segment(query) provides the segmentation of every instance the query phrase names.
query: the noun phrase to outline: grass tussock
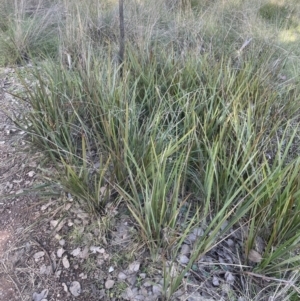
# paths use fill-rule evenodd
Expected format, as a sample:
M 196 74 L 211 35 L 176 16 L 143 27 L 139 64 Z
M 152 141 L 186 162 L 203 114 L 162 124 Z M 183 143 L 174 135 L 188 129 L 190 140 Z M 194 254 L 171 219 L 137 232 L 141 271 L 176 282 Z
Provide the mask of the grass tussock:
M 20 64 L 23 60 L 28 62 L 31 56 L 38 57 L 55 56 L 58 50 L 59 41 L 58 40 L 58 27 L 63 17 L 61 10 L 62 6 L 54 1 L 10 1 L 2 0 L 0 4 L 1 9 L 0 34 L 0 61 L 1 65 Z
M 288 5 L 280 10 L 268 2 L 261 6 L 254 0 L 252 8 L 239 1 L 230 1 L 225 4 L 221 1 L 204 2 L 200 5 L 193 1 L 159 1 L 154 7 L 152 1 L 130 1 L 125 4 L 126 53 L 123 65 L 123 77 L 119 76 L 118 59 L 117 3 L 93 1 L 89 4 L 67 1 L 54 5 L 64 5 L 65 14 L 58 27 L 50 25 L 54 2 L 39 18 L 38 7 L 31 16 L 22 15 L 29 23 L 23 44 L 15 44 L 17 19 L 13 17 L 6 27 L 1 23 L 1 33 L 10 39 L 7 45 L 0 39 L 0 46 L 10 45 L 20 56 L 24 48 L 28 54 L 33 54 L 37 43 L 43 43 L 42 36 L 59 28 L 57 56 L 48 59 L 28 71 L 37 80 L 34 89 L 23 82 L 32 110 L 28 115 L 26 127 L 33 141 L 63 170 L 60 181 L 63 186 L 93 213 L 104 213 L 107 202 L 123 200 L 137 223 L 143 241 L 148 247 L 152 256 L 156 257 L 158 251 L 174 258 L 189 232 L 200 224 L 204 230 L 203 239 L 195 246 L 191 261 L 176 279 L 165 285 L 165 298 L 170 299 L 194 261 L 216 247 L 229 232 L 243 224 L 248 231 L 244 241 L 242 265 L 247 265 L 258 237 L 266 243 L 260 252 L 261 258 L 250 272 L 276 279 L 293 277 L 294 284 L 298 281 L 299 250 L 299 170 L 300 164 L 298 142 L 299 87 L 293 51 L 300 42 L 286 43 L 279 37 L 286 30 L 297 30 L 300 24 L 273 20 L 291 18 L 299 12 L 297 6 L 290 12 Z M 279 296 L 297 296 L 293 285 L 284 291 L 277 287 L 272 291 Z M 249 279 L 248 298 L 260 296 L 257 285 Z M 166 278 L 169 270 L 165 267 Z

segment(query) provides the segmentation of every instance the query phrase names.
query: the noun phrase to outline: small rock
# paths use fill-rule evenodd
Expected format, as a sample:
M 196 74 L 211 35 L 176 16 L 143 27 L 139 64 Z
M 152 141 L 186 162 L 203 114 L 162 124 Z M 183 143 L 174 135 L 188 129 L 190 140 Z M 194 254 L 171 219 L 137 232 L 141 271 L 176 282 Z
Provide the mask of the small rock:
M 187 236 L 187 241 L 191 243 L 195 241 L 196 241 L 197 237 L 195 234 L 192 233 Z
M 120 280 L 124 280 L 128 277 L 127 276 L 125 273 L 121 272 L 118 274 L 118 279 Z
M 112 266 L 110 266 L 108 272 L 110 273 L 114 271 L 114 267 Z
M 132 273 L 135 272 L 139 271 L 140 266 L 140 262 L 136 261 L 132 262 L 128 267 L 128 271 Z
M 68 203 L 66 204 L 64 209 L 66 210 L 64 211 L 67 211 L 71 208 L 72 204 L 73 203 Z
M 73 281 L 70 285 L 69 289 L 70 291 L 73 296 L 78 297 L 80 295 L 81 291 L 81 286 L 79 282 L 77 281 Z
M 190 246 L 186 244 L 183 244 L 181 247 L 181 251 L 179 252 L 183 255 L 188 255 L 190 252 Z
M 67 256 L 64 256 L 62 260 L 62 261 L 64 268 L 68 269 L 70 266 L 69 260 L 68 260 Z
M 26 252 L 29 253 L 31 250 L 32 246 L 30 242 L 26 242 L 25 247 Z
M 233 285 L 235 280 L 235 278 L 232 274 L 231 272 L 227 271 L 225 274 L 225 279 L 227 283 Z
M 160 294 L 162 291 L 162 286 L 158 284 L 154 284 L 156 285 L 153 285 L 152 290 L 153 294 L 156 295 L 160 295 Z
M 63 254 L 65 251 L 63 248 L 61 248 L 57 250 L 57 257 L 60 258 L 61 258 Z
M 179 255 L 179 262 L 182 264 L 187 264 L 189 262 L 189 258 L 185 255 Z
M 33 171 L 31 171 L 26 174 L 30 177 L 33 177 L 35 174 L 35 172 Z
M 222 295 L 223 293 L 224 295 L 227 294 L 227 295 L 231 293 L 229 292 L 233 292 L 232 291 L 231 285 L 227 283 L 223 283 L 221 286 Z M 222 301 L 224 301 L 223 299 Z
M 202 228 L 198 227 L 193 229 L 193 234 L 197 236 L 203 236 L 204 232 Z
M 146 283 L 145 281 L 143 285 L 144 287 L 148 287 L 152 286 L 152 283 L 150 281 L 146 281 Z
M 55 229 L 56 232 L 59 232 L 62 228 L 64 225 L 65 221 L 63 220 L 54 220 L 50 221 L 50 223 L 51 227 Z
M 65 244 L 65 239 L 61 239 L 60 241 L 59 239 L 59 244 L 62 246 L 66 245 Z
M 44 211 L 50 206 L 53 204 L 53 201 L 52 201 L 48 202 L 48 203 L 41 206 L 41 210 Z
M 71 253 L 71 255 L 74 255 L 72 256 L 77 257 L 81 252 L 81 248 L 77 247 L 79 248 L 74 249 Z
M 115 282 L 115 281 L 109 279 L 109 281 L 108 279 L 105 283 L 105 287 L 106 289 L 110 289 L 114 286 Z
M 36 253 L 33 255 L 33 257 L 36 261 L 37 260 L 44 256 L 45 254 L 45 252 L 41 251 Z
M 47 297 L 48 293 L 48 289 L 44 289 L 40 294 L 35 292 L 33 294 L 33 301 L 41 301 Z
M 64 283 L 62 283 L 63 288 L 66 293 L 70 292 L 68 290 L 68 289 L 67 285 Z
M 226 240 L 227 245 L 230 247 L 234 246 L 234 241 L 231 239 L 227 239 L 229 240 Z
M 61 234 L 60 236 L 57 232 L 55 235 L 55 239 L 60 240 L 61 238 Z
M 252 249 L 249 251 L 248 258 L 249 260 L 255 263 L 257 263 L 261 262 L 263 258 L 262 257 L 258 252 Z
M 92 246 L 91 245 L 90 250 L 93 254 L 97 253 L 104 254 L 105 253 L 105 249 L 103 248 L 98 247 L 94 246 Z
M 122 295 L 122 297 L 126 300 L 133 300 L 133 299 L 137 294 L 137 289 L 135 288 L 131 289 L 130 287 L 127 287 L 125 291 Z
M 136 275 L 132 275 L 127 278 L 127 282 L 132 285 L 134 285 L 136 283 L 137 277 Z
M 87 275 L 83 273 L 82 273 L 78 275 L 80 276 L 79 277 L 82 279 L 87 279 Z
M 218 287 L 220 285 L 218 277 L 214 276 L 213 277 L 212 284 L 216 287 Z
M 141 294 L 146 297 L 148 296 L 148 290 L 146 288 L 142 287 L 140 287 L 139 294 Z
M 60 276 L 62 272 L 62 270 L 56 270 L 55 274 L 55 278 L 57 278 L 57 280 Z
M 50 275 L 52 272 L 52 268 L 49 264 L 49 266 L 46 266 L 45 264 L 41 266 L 40 269 L 40 274 Z
M 79 255 L 79 256 L 81 259 L 85 259 L 88 258 L 89 254 L 89 249 L 87 246 L 85 247 L 84 248 Z

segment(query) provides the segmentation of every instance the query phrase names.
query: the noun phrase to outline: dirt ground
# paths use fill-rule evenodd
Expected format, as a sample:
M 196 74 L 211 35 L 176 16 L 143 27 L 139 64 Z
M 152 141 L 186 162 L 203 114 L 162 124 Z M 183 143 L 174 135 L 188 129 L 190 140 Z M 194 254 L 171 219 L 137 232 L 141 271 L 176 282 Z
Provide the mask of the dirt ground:
M 16 128 L 13 122 L 8 116 L 14 113 L 19 114 L 24 108 L 21 104 L 8 93 L 15 84 L 14 70 L 8 68 L 0 70 L 0 300 L 6 301 L 11 300 L 24 300 L 24 296 L 22 292 L 23 286 L 19 281 L 20 279 L 16 273 L 15 269 L 21 262 L 24 257 L 22 245 L 24 242 L 24 234 L 32 231 L 29 227 L 35 219 L 35 209 L 36 205 L 39 201 L 36 195 L 32 192 L 28 194 L 26 191 L 35 184 L 37 177 L 37 170 L 39 155 L 29 151 L 24 152 L 24 148 L 30 148 L 25 138 L 25 133 Z M 15 86 L 16 90 L 19 87 Z

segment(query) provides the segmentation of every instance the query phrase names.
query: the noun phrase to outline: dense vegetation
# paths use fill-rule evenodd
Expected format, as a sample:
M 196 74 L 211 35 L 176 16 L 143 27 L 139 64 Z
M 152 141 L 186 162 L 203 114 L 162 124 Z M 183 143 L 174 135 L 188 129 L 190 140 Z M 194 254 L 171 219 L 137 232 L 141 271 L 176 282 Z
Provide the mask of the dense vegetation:
M 180 246 L 192 228 L 201 225 L 204 232 L 202 238 L 195 246 L 190 262 L 165 291 L 166 298 L 170 298 L 195 260 L 219 244 L 230 230 L 245 226 L 247 231 L 241 256 L 240 269 L 249 264 L 249 254 L 259 256 L 251 270 L 255 274 L 277 279 L 265 293 L 279 300 L 298 300 L 300 225 L 299 91 L 300 7 L 297 1 L 240 1 L 175 1 L 162 0 L 124 1 L 126 45 L 125 59 L 121 67 L 118 60 L 119 42 L 118 2 L 114 1 L 78 0 L 18 1 L 0 0 L 0 64 L 5 65 L 34 65 L 27 68 L 25 77 L 34 79 L 34 85 L 28 85 L 24 78 L 25 98 L 32 108 L 25 121 L 17 121 L 20 126 L 26 127 L 34 144 L 39 146 L 56 165 L 61 172 L 59 182 L 69 192 L 92 214 L 104 214 L 107 202 L 125 203 L 139 227 L 140 235 L 154 257 L 156 252 L 163 250 L 175 258 Z M 248 276 L 248 290 L 242 292 L 247 299 L 255 300 L 261 288 Z M 264 248 L 259 252 L 254 243 L 258 237 L 264 241 Z M 163 231 L 168 231 L 169 240 L 164 238 Z M 123 74 L 118 73 L 122 66 Z

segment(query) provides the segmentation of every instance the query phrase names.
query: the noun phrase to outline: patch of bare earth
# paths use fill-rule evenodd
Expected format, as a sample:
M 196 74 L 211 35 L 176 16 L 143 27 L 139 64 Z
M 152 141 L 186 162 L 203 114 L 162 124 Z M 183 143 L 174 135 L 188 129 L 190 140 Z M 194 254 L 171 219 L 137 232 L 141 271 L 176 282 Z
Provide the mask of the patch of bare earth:
M 34 194 L 26 195 L 23 193 L 35 183 L 36 177 L 37 158 L 30 154 L 23 151 L 25 147 L 28 147 L 24 139 L 24 133 L 16 128 L 11 120 L 6 116 L 16 110 L 16 112 L 22 108 L 17 106 L 17 102 L 5 91 L 15 83 L 11 75 L 12 69 L 2 69 L 0 72 L 0 300 L 23 300 L 21 287 L 16 276 L 12 273 L 11 268 L 16 265 L 15 258 L 9 255 L 18 249 L 18 244 L 24 230 L 30 223 L 33 219 L 34 209 L 34 205 L 38 200 Z

